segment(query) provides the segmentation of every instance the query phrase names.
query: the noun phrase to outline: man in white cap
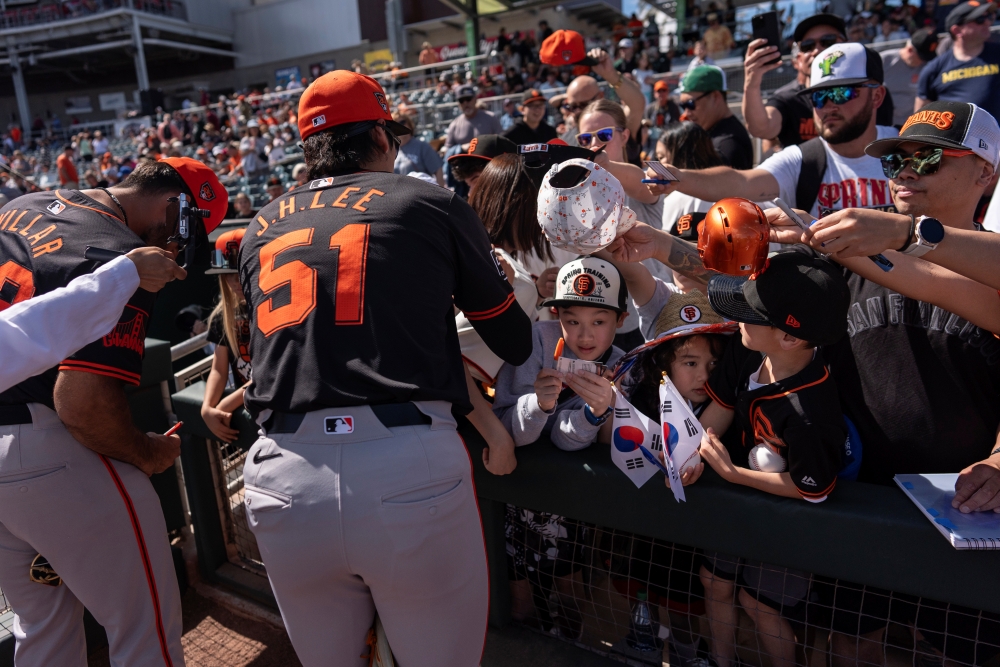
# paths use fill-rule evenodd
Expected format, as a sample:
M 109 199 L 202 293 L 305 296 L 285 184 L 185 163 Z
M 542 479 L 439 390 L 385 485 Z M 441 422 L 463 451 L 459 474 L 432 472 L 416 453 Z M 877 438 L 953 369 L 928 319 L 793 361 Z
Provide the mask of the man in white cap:
M 811 87 L 804 90 L 814 106 L 813 118 L 820 136 L 797 146 L 790 146 L 769 158 L 755 169 L 739 171 L 728 167 L 716 167 L 703 170 L 670 169 L 680 180 L 666 185 L 650 185 L 650 191 L 663 195 L 675 190 L 708 201 L 735 196 L 762 202 L 779 196 L 791 206 L 807 210 L 817 218 L 847 207 L 877 207 L 893 211 L 887 185 L 878 160 L 865 155 L 864 148 L 873 141 L 898 135 L 894 128 L 876 125 L 876 112 L 885 99 L 882 60 L 876 52 L 858 43 L 843 43 L 829 47 L 814 58 L 811 68 Z M 651 170 L 646 172 L 649 178 L 658 178 Z
M 618 44 L 618 58 L 614 64 L 614 68 L 619 72 L 623 74 L 629 74 L 638 67 L 633 40 L 629 38 L 622 38 Z

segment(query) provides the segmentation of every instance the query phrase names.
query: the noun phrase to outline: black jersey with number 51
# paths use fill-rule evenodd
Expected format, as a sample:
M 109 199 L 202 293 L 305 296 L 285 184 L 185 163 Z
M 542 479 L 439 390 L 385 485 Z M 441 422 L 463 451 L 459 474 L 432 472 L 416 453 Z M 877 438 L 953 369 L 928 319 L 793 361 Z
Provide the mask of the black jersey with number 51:
M 267 205 L 249 226 L 240 249 L 240 277 L 250 316 L 253 383 L 246 393 L 246 403 L 254 415 L 265 409 L 299 413 L 329 407 L 405 402 L 412 400 L 445 400 L 470 409 L 455 322 L 455 307 L 463 310 L 490 348 L 509 363 L 522 364 L 531 352 L 530 321 L 517 304 L 512 290 L 494 258 L 483 224 L 467 203 L 449 191 L 416 179 L 389 173 L 363 171 L 314 180 Z

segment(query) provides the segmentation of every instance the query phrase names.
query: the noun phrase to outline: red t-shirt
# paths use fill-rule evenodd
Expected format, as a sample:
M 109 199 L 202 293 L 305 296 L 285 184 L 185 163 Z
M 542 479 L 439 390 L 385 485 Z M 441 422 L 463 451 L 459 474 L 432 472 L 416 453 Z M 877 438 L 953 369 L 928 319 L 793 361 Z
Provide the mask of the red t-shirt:
M 78 173 L 72 160 L 63 152 L 57 159 L 57 167 L 59 171 L 60 184 L 65 186 L 69 182 L 79 182 Z

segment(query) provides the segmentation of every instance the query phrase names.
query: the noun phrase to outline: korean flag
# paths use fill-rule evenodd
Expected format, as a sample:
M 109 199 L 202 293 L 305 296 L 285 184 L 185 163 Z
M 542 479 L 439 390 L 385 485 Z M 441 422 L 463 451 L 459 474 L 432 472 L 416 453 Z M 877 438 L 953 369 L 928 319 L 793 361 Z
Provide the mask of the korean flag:
M 648 460 L 644 455 L 642 448 L 654 454 L 662 449 L 662 440 L 658 434 L 659 426 L 640 412 L 616 390 L 611 450 L 611 457 L 616 466 L 639 488 L 657 473 L 658 466 Z
M 689 406 L 686 400 L 682 398 L 665 372 L 659 389 L 662 442 L 666 444 L 664 454 L 671 488 L 677 501 L 686 501 L 684 490 L 679 476 L 690 467 L 700 462 L 699 447 L 701 442 L 702 430 L 701 424 Z

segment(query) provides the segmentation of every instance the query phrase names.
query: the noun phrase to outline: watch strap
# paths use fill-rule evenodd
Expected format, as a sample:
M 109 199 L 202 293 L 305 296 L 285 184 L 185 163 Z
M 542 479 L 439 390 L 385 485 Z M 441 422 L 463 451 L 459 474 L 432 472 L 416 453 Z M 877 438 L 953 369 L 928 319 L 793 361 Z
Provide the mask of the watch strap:
M 909 232 L 906 241 L 903 246 L 897 249 L 897 252 L 906 254 L 907 250 L 912 246 L 914 237 L 916 225 L 916 220 L 914 214 L 909 214 L 910 221 Z

